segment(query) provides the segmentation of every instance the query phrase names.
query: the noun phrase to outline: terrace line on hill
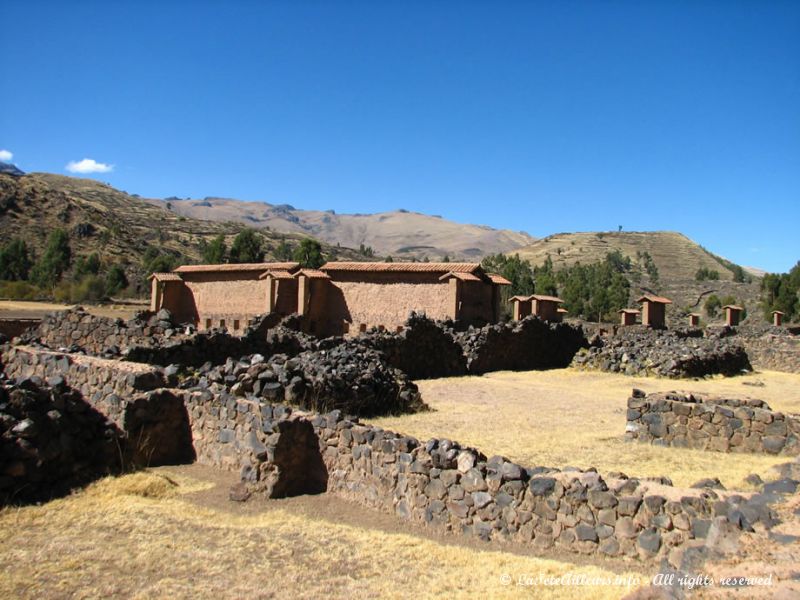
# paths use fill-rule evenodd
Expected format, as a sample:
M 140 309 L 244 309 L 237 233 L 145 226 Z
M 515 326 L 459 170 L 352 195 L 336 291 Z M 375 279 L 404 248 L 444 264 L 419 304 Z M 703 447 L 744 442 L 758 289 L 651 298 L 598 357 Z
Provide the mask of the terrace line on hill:
M 453 319 L 469 324 L 497 323 L 502 313 L 500 287 L 511 283 L 501 276 L 485 272 L 478 263 L 386 263 L 328 262 L 318 270 L 300 268 L 299 263 L 263 263 L 236 265 L 196 265 L 179 267 L 173 273 L 156 273 L 151 276 L 151 310 L 168 309 L 178 321 L 195 323 L 200 331 L 222 326 L 237 334 L 241 334 L 258 314 L 275 313 L 282 316 L 297 313 L 303 317 L 303 329 L 318 336 L 339 335 L 363 331 L 372 326 L 396 331 L 402 327 L 410 311 L 421 311 L 435 319 Z

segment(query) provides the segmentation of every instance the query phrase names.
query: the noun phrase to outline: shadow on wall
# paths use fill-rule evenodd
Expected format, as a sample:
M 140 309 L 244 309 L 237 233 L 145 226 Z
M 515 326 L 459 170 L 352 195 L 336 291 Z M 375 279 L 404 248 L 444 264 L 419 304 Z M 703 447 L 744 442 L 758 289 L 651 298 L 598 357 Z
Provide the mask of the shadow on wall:
M 328 483 L 328 472 L 320 452 L 320 442 L 311 423 L 305 420 L 291 420 L 280 423 L 280 438 L 274 449 L 274 463 L 277 467 L 277 477 L 272 484 L 270 498 L 281 498 L 309 494 L 320 494 L 327 491 Z
M 127 405 L 123 418 L 123 428 L 127 435 L 127 456 L 131 465 L 138 468 L 167 465 L 184 464 L 194 462 L 196 458 L 188 412 L 182 398 L 177 396 L 166 390 L 160 390 L 139 398 Z

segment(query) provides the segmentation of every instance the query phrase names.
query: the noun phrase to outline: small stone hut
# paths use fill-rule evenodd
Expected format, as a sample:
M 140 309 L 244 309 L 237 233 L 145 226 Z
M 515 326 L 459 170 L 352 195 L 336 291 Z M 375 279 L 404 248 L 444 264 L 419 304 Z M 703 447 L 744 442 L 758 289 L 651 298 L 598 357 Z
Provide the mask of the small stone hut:
M 691 313 L 687 316 L 689 316 L 689 326 L 692 327 L 699 327 L 699 323 L 701 315 L 698 313 Z
M 782 320 L 785 313 L 782 312 L 777 310 L 773 310 L 775 311 L 772 311 L 773 319 L 773 325 L 779 328 L 782 324 Z
M 666 327 L 666 321 L 665 317 L 666 309 L 666 305 L 673 302 L 667 298 L 646 294 L 636 300 L 642 304 L 642 324 L 655 329 L 662 329 Z

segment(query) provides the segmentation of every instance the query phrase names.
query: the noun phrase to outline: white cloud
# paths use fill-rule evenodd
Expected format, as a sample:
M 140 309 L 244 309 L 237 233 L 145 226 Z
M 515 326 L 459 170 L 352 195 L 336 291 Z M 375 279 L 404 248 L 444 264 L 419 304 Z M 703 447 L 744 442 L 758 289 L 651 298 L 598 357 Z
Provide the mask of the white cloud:
M 85 158 L 80 161 L 70 161 L 66 166 L 66 170 L 72 173 L 88 174 L 91 173 L 106 173 L 113 170 L 113 165 L 98 162 L 93 159 Z
M 8 162 L 12 160 L 13 156 L 12 152 L 4 149 L 0 149 L 0 161 Z

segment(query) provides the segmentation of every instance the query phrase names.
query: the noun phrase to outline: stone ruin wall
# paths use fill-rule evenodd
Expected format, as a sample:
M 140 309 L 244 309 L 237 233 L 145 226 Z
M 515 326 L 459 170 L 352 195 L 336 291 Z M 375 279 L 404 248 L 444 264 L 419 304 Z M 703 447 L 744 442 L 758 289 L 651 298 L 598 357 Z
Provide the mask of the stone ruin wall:
M 129 444 L 137 445 L 144 422 L 162 434 L 159 440 L 181 439 L 164 449 L 158 458 L 162 464 L 197 461 L 238 473 L 241 480 L 231 494 L 243 500 L 253 493 L 273 497 L 326 491 L 413 522 L 484 539 L 543 548 L 555 547 L 578 553 L 637 557 L 641 559 L 667 558 L 677 564 L 684 549 L 701 544 L 721 528 L 747 528 L 760 517 L 748 511 L 744 497 L 705 490 L 684 490 L 619 475 L 605 478 L 593 471 L 562 471 L 542 467 L 529 469 L 500 457 L 487 458 L 477 450 L 438 438 L 424 442 L 345 418 L 337 411 L 325 415 L 297 412 L 287 405 L 206 390 L 148 389 L 160 382 L 169 383 L 169 378 L 159 368 L 141 367 L 130 373 L 130 365 L 118 361 L 72 357 L 37 350 L 17 348 L 5 351 L 6 374 L 16 377 L 62 377 L 65 383 L 81 391 L 94 408 L 118 424 Z
M 785 334 L 768 333 L 760 336 L 742 336 L 742 342 L 753 365 L 760 369 L 780 371 L 791 373 L 800 373 L 800 336 Z
M 633 394 L 628 400 L 626 434 L 628 440 L 667 446 L 683 447 L 723 452 L 746 452 L 793 455 L 800 455 L 800 416 L 789 415 L 771 410 L 768 404 L 759 400 L 733 400 L 673 392 L 646 394 L 635 389 Z

